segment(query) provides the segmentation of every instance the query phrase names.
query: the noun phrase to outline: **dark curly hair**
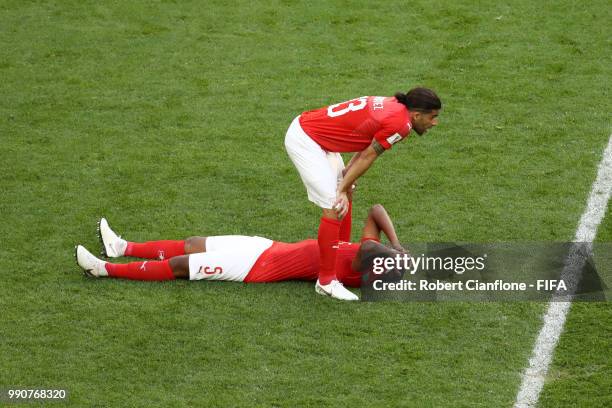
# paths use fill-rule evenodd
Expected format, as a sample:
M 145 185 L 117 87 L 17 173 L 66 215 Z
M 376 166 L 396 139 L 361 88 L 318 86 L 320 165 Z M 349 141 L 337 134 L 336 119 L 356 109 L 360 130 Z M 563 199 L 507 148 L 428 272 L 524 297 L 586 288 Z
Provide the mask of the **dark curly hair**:
M 439 110 L 442 108 L 442 104 L 439 98 L 433 90 L 422 87 L 417 87 L 412 89 L 406 94 L 398 92 L 394 95 L 397 100 L 404 105 L 411 111 L 429 112 L 435 110 Z

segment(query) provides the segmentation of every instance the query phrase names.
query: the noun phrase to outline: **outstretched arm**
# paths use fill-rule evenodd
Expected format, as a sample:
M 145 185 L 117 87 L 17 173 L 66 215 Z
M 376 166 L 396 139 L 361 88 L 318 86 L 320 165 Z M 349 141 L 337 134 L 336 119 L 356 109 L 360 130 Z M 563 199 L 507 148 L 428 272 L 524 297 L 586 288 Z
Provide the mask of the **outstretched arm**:
M 371 239 L 379 240 L 381 231 L 386 235 L 389 240 L 392 247 L 401 252 L 406 252 L 406 250 L 401 246 L 391 219 L 385 209 L 381 204 L 376 204 L 369 209 L 368 216 L 362 234 L 362 240 L 370 238 Z

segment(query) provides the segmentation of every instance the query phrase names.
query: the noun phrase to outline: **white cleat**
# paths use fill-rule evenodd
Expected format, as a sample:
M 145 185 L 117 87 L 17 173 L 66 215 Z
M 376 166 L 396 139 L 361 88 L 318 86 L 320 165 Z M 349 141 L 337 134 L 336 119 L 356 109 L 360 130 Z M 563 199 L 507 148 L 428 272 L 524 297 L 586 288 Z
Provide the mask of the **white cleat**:
M 342 300 L 353 301 L 359 300 L 359 297 L 349 290 L 344 287 L 342 283 L 337 280 L 332 280 L 329 284 L 325 285 L 321 285 L 317 279 L 315 287 L 316 294 L 317 293 L 325 296 L 329 296 L 333 298 Z
M 75 255 L 77 263 L 84 271 L 85 274 L 90 277 L 104 277 L 108 276 L 105 266 L 106 262 L 99 259 L 92 254 L 86 249 L 82 246 L 78 245 L 75 250 Z
M 108 222 L 105 218 L 101 218 L 98 225 L 98 231 L 99 235 L 103 248 L 103 254 L 108 257 L 113 258 L 120 257 L 124 255 L 127 247 L 127 241 L 122 239 L 110 228 Z

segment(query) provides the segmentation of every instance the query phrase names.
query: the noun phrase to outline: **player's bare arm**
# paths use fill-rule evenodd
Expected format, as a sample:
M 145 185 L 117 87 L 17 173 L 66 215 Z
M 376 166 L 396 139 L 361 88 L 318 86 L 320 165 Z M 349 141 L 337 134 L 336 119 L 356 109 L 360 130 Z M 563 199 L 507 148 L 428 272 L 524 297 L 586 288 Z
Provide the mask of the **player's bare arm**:
M 349 201 L 352 201 L 353 199 L 353 194 L 357 186 L 357 181 L 355 181 L 351 186 L 348 191 L 347 194 Z M 345 167 L 342 172 L 342 176 L 344 177 L 348 171 L 348 168 L 350 167 Z
M 352 267 L 356 270 L 362 271 L 366 260 L 370 258 L 371 254 L 375 253 L 379 256 L 393 256 L 398 253 L 408 253 L 400 244 L 394 227 L 390 217 L 383 206 L 379 203 L 370 208 L 362 233 L 362 243 L 360 249 L 352 262 Z M 389 248 L 379 243 L 380 235 L 381 231 L 385 234 L 393 247 Z
M 385 149 L 380 145 L 378 141 L 374 140 L 369 146 L 358 154 L 353 162 L 348 169 L 342 181 L 338 186 L 337 199 L 334 205 L 339 218 L 343 218 L 348 210 L 348 198 L 347 193 L 358 178 L 367 171 L 378 157 Z
M 348 163 L 343 170 L 343 174 L 342 172 L 343 177 L 345 177 L 347 172 L 355 161 L 356 160 L 360 157 L 361 153 L 361 152 L 362 151 L 358 152 L 353 155 Z M 353 183 L 352 187 L 353 191 L 357 183 L 356 179 Z
M 354 155 L 347 167 L 347 170 L 342 181 L 338 187 L 338 192 L 343 192 L 348 191 L 358 178 L 362 175 L 370 168 L 372 164 L 385 150 L 375 138 L 368 147 L 362 151 Z
M 401 252 L 406 252 L 399 241 L 392 221 L 385 208 L 380 204 L 376 204 L 370 208 L 367 219 L 364 226 L 362 234 L 362 239 L 366 239 L 371 238 L 379 240 L 381 231 L 386 235 L 389 240 L 392 247 Z
M 359 152 L 358 152 L 354 154 L 353 155 L 350 160 L 346 166 L 346 169 L 350 168 L 350 167 L 359 156 L 360 156 L 361 152 L 360 150 Z

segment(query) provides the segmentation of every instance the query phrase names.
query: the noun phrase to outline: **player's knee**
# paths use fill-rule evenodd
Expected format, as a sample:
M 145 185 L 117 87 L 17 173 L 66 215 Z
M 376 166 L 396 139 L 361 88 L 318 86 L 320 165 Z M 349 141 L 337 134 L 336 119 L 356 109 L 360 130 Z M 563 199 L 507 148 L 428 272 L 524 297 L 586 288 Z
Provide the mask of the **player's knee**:
M 181 256 L 174 257 L 169 260 L 169 264 L 175 278 L 182 279 L 189 279 L 189 255 L 183 255 Z
M 196 236 L 194 237 L 190 237 L 185 240 L 185 253 L 188 254 L 206 252 L 206 237 Z
M 323 217 L 335 220 L 339 220 L 338 212 L 336 210 L 332 209 L 324 209 L 326 208 L 322 209 Z

